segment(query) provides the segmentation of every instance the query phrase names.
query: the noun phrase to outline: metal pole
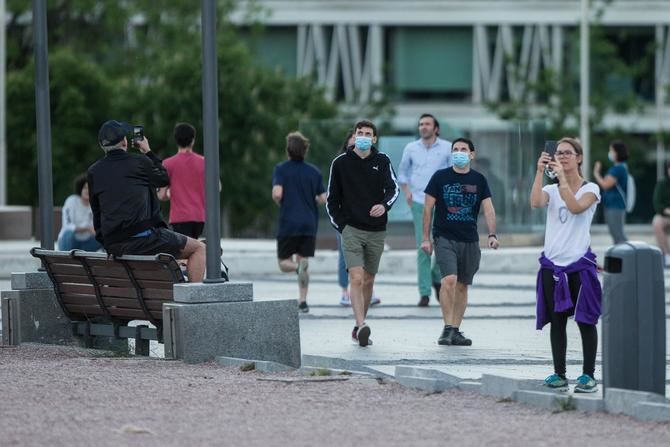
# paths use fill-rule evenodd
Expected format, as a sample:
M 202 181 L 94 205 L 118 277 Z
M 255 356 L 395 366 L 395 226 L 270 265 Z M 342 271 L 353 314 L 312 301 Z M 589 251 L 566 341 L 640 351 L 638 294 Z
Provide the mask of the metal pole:
M 218 124 L 218 84 L 216 38 L 216 0 L 202 0 L 202 51 L 203 65 L 202 69 L 203 119 L 203 139 L 205 159 L 205 172 L 206 225 L 205 232 L 208 243 L 206 253 L 206 275 L 205 282 L 221 282 L 220 245 L 219 151 Z
M 589 9 L 588 0 L 581 0 L 580 46 L 580 138 L 582 142 L 583 150 L 583 155 L 582 172 L 587 178 L 591 176 L 590 163 L 590 154 L 591 150 L 590 145 L 589 106 L 590 75 L 589 72 Z
M 664 155 L 663 128 L 662 112 L 665 99 L 665 80 L 663 70 L 665 34 L 665 26 L 659 23 L 656 27 L 656 51 L 655 60 L 656 66 L 655 86 L 656 88 L 655 95 L 657 127 L 656 170 L 657 181 L 661 181 L 665 178 Z M 670 34 L 670 27 L 668 31 Z
M 48 58 L 47 24 L 46 15 L 46 0 L 33 0 L 33 26 L 35 61 L 36 122 L 37 128 L 39 202 L 40 212 L 41 248 L 54 249 L 53 232 L 53 196 L 51 142 L 50 112 Z
M 7 186 L 8 182 L 7 175 L 6 129 L 6 98 L 5 94 L 6 70 L 6 4 L 5 0 L 0 0 L 0 207 L 7 205 Z

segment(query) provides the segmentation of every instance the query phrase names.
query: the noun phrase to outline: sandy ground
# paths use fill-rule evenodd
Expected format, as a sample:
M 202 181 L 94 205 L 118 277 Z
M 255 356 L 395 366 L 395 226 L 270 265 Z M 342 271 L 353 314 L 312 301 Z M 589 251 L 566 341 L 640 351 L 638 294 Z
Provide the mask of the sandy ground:
M 642 446 L 670 446 L 670 424 L 641 422 L 624 416 L 584 413 L 572 411 L 556 413 L 460 391 L 429 394 L 405 388 L 393 382 L 350 376 L 335 376 L 338 381 L 316 382 L 327 377 L 304 376 L 299 373 L 268 374 L 218 366 L 214 364 L 186 365 L 181 362 L 156 359 L 108 356 L 104 353 L 71 348 L 40 345 L 23 345 L 19 347 L 0 347 L 0 446 L 71 446 L 86 445 L 199 446 L 204 445 L 381 446 L 438 445 L 479 446 L 489 444 L 499 446 L 533 445 Z

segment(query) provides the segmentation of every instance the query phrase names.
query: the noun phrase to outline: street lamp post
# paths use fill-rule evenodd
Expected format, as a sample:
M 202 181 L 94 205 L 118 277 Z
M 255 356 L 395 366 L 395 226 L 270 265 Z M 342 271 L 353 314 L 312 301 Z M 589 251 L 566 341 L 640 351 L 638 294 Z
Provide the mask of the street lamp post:
M 582 165 L 584 174 L 590 177 L 590 132 L 589 119 L 590 115 L 589 100 L 590 91 L 589 42 L 589 9 L 588 0 L 581 0 L 580 45 L 580 137 L 583 149 L 583 161 Z

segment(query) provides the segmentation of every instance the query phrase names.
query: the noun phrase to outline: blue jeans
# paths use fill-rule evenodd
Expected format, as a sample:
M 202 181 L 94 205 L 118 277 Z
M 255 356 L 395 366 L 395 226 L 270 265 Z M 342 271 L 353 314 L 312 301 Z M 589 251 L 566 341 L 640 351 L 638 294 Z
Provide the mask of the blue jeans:
M 58 248 L 62 251 L 68 251 L 74 249 L 79 249 L 92 252 L 99 250 L 101 246 L 92 233 L 88 233 L 89 238 L 82 240 L 78 240 L 75 236 L 75 232 L 71 230 L 66 230 L 58 241 Z
M 338 250 L 339 254 L 338 261 L 338 283 L 342 289 L 347 289 L 349 284 L 348 272 L 346 267 L 342 245 L 342 238 L 340 233 L 336 231 Z

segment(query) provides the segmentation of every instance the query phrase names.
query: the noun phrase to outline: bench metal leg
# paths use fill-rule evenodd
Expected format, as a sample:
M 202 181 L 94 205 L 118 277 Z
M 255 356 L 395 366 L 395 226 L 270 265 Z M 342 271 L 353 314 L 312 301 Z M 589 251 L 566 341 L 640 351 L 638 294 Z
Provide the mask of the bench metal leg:
M 139 325 L 135 327 L 135 355 L 142 356 L 149 356 L 150 352 L 150 340 L 144 339 L 141 336 L 142 328 L 148 328 L 148 325 Z

